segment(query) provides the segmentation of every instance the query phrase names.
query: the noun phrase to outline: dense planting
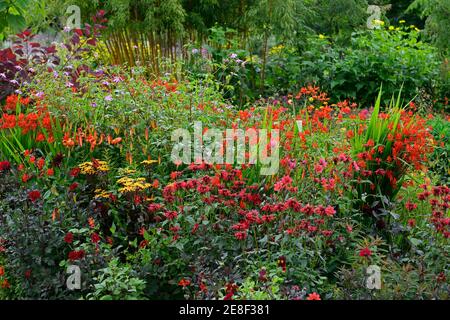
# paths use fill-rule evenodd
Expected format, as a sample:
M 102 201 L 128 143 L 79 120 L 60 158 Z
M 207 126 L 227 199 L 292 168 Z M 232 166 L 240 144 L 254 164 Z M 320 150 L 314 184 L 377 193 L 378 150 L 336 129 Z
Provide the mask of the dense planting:
M 248 59 L 249 52 L 229 46 L 192 47 L 182 66 L 171 63 L 171 72 L 156 76 L 153 67 L 106 65 L 97 53 L 104 40 L 100 35 L 107 20 L 101 10 L 90 25 L 64 33 L 62 41 L 46 47 L 28 30 L 17 35 L 9 48 L 0 51 L 0 282 L 0 299 L 273 299 L 448 299 L 450 294 L 450 196 L 449 177 L 450 119 L 446 109 L 445 84 L 438 77 L 439 64 L 437 49 L 419 41 L 416 28 L 381 29 L 351 36 L 356 48 L 349 48 L 342 59 L 324 36 L 309 39 L 309 50 L 300 55 L 283 46 L 273 46 L 265 62 L 265 79 L 252 78 L 259 62 Z M 239 138 L 220 141 L 207 139 L 208 132 L 244 132 L 252 129 L 267 132 L 266 139 L 244 138 L 243 162 L 216 163 L 208 160 L 206 149 L 212 146 L 221 157 Z M 191 163 L 173 160 L 174 130 L 185 129 L 193 140 Z M 253 149 L 271 156 L 277 167 L 274 174 L 260 174 L 267 163 L 251 162 Z M 367 285 L 367 268 L 375 266 L 381 271 L 381 287 L 374 289 Z M 80 288 L 70 288 L 67 271 L 76 266 L 81 272 Z M 293 77 L 277 81 L 277 73 L 283 74 L 286 62 L 294 69 L 286 71 Z M 416 97 L 419 88 L 440 99 Z M 299 72 L 307 72 L 311 79 L 302 83 Z M 196 140 L 196 123 L 201 123 L 200 140 Z M 330 80 L 324 72 L 332 70 L 337 76 Z M 220 29 L 212 35 L 220 42 Z

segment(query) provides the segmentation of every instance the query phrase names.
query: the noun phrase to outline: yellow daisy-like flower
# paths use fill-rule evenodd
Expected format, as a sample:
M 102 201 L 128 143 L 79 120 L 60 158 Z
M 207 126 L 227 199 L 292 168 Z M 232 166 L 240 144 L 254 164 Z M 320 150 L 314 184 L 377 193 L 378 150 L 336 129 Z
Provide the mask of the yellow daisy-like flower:
M 121 185 L 123 186 L 117 190 L 121 193 L 124 193 L 140 191 L 150 188 L 152 184 L 146 182 L 145 178 L 138 178 L 122 177 L 116 182 Z
M 119 169 L 120 174 L 125 175 L 130 175 L 136 173 L 136 170 L 127 168 L 123 169 Z
M 97 199 L 105 198 L 109 198 L 110 196 L 109 192 L 106 191 L 101 189 L 96 189 L 95 191 L 95 195 L 96 194 L 94 198 Z
M 141 162 L 141 164 L 145 165 L 149 165 L 159 162 L 156 160 L 145 160 Z
M 85 162 L 79 165 L 80 171 L 82 174 L 93 175 L 100 172 L 105 172 L 109 171 L 109 167 L 106 161 L 98 161 L 94 164 L 93 162 Z

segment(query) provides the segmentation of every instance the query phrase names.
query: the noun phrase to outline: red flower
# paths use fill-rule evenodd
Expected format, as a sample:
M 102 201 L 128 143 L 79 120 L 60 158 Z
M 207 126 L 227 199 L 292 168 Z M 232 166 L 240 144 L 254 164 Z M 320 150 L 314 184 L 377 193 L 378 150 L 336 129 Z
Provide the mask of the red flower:
M 11 168 L 10 164 L 11 163 L 7 161 L 4 161 L 0 162 L 0 172 L 9 170 Z
M 72 169 L 71 168 L 69 175 L 72 177 L 77 177 L 79 174 L 81 170 L 77 167 Z
M 283 256 L 281 256 L 278 260 L 278 266 L 282 268 L 283 272 L 286 272 L 286 258 Z
M 336 212 L 337 211 L 333 208 L 335 207 L 329 206 L 326 208 L 325 209 L 325 214 L 328 216 L 333 216 Z
M 4 279 L 1 285 L 2 288 L 7 289 L 5 288 L 10 288 L 10 284 L 7 279 Z
M 149 241 L 147 240 L 142 240 L 139 245 L 139 248 L 143 249 L 144 248 L 148 245 Z
M 74 261 L 78 260 L 83 259 L 85 255 L 85 251 L 83 250 L 77 250 L 79 251 L 74 250 L 76 251 L 71 251 L 68 256 L 69 260 Z
M 73 242 L 73 234 L 70 232 L 69 232 L 65 235 L 64 240 L 65 242 L 69 244 Z
M 408 224 L 411 228 L 415 226 L 416 224 L 416 220 L 414 219 L 409 219 L 407 223 L 408 223 Z
M 21 179 L 23 183 L 25 183 L 29 181 L 32 177 L 32 176 L 25 173 L 25 175 L 24 173 Z
M 411 211 L 417 208 L 417 204 L 412 203 L 408 201 L 409 202 L 406 202 L 405 206 L 408 211 Z
M 28 279 L 31 277 L 32 270 L 30 269 L 28 270 L 26 270 L 24 274 L 25 278 Z
M 49 176 L 53 176 L 54 174 L 54 169 L 53 168 L 49 168 L 47 171 L 47 175 Z
M 33 190 L 28 193 L 28 199 L 33 202 L 37 201 L 41 197 L 41 193 L 37 190 Z
M 320 295 L 315 292 L 314 292 L 310 294 L 309 294 L 306 300 L 321 300 L 321 299 Z
M 191 282 L 189 279 L 184 279 L 184 278 L 180 280 L 178 284 L 178 285 L 184 287 L 182 288 L 189 286 Z
M 78 187 L 78 183 L 75 182 L 73 183 L 69 186 L 69 190 L 72 191 L 76 190 Z
M 5 274 L 4 269 L 4 267 L 0 266 L 0 277 L 4 275 Z
M 247 234 L 248 233 L 244 232 L 238 231 L 240 232 L 235 232 L 234 235 L 237 240 L 242 240 L 246 239 L 247 235 Z
M 227 293 L 224 297 L 224 300 L 233 300 L 232 298 L 234 294 L 233 292 L 231 292 Z
M 367 247 L 362 249 L 359 252 L 359 256 L 362 257 L 370 257 L 372 255 L 372 251 Z
M 97 233 L 93 233 L 91 236 L 91 239 L 92 243 L 97 243 L 101 240 L 99 235 Z

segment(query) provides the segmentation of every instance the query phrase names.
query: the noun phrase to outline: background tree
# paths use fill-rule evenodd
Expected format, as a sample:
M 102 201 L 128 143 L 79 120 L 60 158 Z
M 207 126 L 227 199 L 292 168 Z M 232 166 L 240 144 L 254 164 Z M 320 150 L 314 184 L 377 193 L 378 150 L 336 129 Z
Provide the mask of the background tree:
M 419 12 L 420 18 L 426 19 L 425 24 L 425 33 L 431 40 L 441 51 L 444 55 L 448 57 L 450 45 L 450 1 L 446 0 L 416 0 L 408 7 L 407 12 Z

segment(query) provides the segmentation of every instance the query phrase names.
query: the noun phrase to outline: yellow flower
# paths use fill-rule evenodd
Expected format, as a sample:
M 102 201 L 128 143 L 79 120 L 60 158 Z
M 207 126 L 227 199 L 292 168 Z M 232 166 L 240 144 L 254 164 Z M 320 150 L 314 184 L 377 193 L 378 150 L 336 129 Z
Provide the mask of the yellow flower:
M 107 163 L 104 161 L 97 161 L 96 165 L 92 162 L 85 162 L 79 165 L 80 171 L 82 174 L 93 175 L 100 172 L 105 172 L 109 171 L 109 167 Z
M 123 169 L 120 169 L 119 172 L 124 175 L 128 175 L 136 173 L 136 170 L 127 168 Z
M 159 161 L 155 160 L 145 160 L 141 162 L 141 164 L 146 165 L 150 165 L 154 163 L 156 163 Z
M 389 26 L 389 30 L 394 30 L 396 28 L 393 26 Z
M 121 193 L 133 192 L 140 191 L 150 188 L 153 184 L 147 183 L 145 178 L 137 178 L 123 177 L 116 181 L 119 184 L 123 186 L 117 190 Z
M 373 21 L 374 24 L 384 26 L 385 22 L 381 20 L 375 19 Z
M 400 20 L 399 23 L 401 24 L 403 24 L 407 21 L 403 20 Z
M 109 192 L 106 191 L 101 189 L 96 189 L 95 191 L 95 195 L 96 194 L 94 198 L 96 199 L 105 198 L 109 198 L 110 196 Z
M 319 38 L 321 39 L 325 39 L 325 36 L 323 34 L 319 34 Z

